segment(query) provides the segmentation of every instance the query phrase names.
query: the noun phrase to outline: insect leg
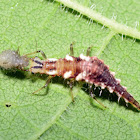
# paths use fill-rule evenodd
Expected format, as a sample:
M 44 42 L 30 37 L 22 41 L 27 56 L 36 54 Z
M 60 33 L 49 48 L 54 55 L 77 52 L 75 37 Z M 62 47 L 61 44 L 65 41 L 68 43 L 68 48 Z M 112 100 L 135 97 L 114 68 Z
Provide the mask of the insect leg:
M 105 108 L 107 108 L 107 107 L 103 105 L 100 101 L 96 99 L 95 95 L 94 93 L 93 95 L 93 91 L 91 83 L 89 86 L 89 90 L 91 97 L 95 100 L 97 101 L 95 102 L 97 102 L 102 106 Z
M 39 53 L 41 53 L 42 56 L 45 60 L 47 58 L 45 54 L 42 50 L 38 50 L 38 51 L 33 52 L 25 55 L 25 56 L 34 54 Z M 35 38 L 36 44 L 36 49 L 37 47 L 37 40 Z
M 74 103 L 74 98 L 72 90 L 73 89 L 74 79 L 70 79 L 70 83 L 69 84 L 70 88 L 70 92 L 72 100 Z
M 54 76 L 49 76 L 44 86 L 37 90 L 32 93 L 33 94 L 34 94 L 39 91 L 48 86 L 48 85 L 53 77 Z
M 20 54 L 19 47 L 18 48 L 16 52 L 18 54 Z
M 47 58 L 44 52 L 40 50 L 30 53 L 24 55 L 24 56 L 33 55 L 31 54 L 41 53 L 42 56 L 45 60 Z
M 73 46 L 75 42 L 72 42 L 70 45 L 70 56 L 74 56 Z
M 90 47 L 88 47 L 86 54 L 86 56 L 90 56 L 92 46 Z

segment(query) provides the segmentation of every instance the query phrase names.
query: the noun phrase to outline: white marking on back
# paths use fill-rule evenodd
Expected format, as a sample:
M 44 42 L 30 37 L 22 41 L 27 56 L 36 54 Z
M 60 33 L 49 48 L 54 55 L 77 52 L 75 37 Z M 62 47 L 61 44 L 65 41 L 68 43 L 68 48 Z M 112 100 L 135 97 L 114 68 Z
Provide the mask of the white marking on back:
M 116 80 L 120 85 L 121 80 L 120 79 L 116 79 Z
M 124 99 L 127 104 L 129 102 L 125 97 Z
M 86 75 L 86 71 L 83 72 L 83 77 L 87 76 Z
M 53 58 L 49 58 L 48 61 L 53 62 L 57 61 L 59 59 Z
M 69 61 L 73 61 L 73 57 L 72 57 L 67 54 L 65 58 L 65 59 Z
M 70 77 L 71 77 L 72 71 L 67 71 L 69 72 L 65 72 L 63 77 L 66 79 Z
M 95 87 L 98 87 L 98 84 L 96 83 L 94 83 Z
M 76 80 L 78 81 L 84 79 L 85 79 L 86 75 L 86 71 L 83 72 L 77 75 Z
M 85 56 L 82 54 L 80 54 L 80 58 L 83 60 L 89 61 L 90 59 L 90 57 L 86 56 Z
M 81 73 L 76 76 L 76 81 L 79 81 L 83 79 L 83 74 Z
M 122 86 L 126 91 L 127 89 L 125 86 Z
M 103 83 L 101 83 L 101 89 L 105 89 L 106 85 Z
M 114 76 L 115 76 L 115 72 L 109 72 Z
M 121 98 L 123 93 L 119 94 L 119 92 L 114 92 L 118 95 L 117 96 Z
M 114 92 L 112 91 L 114 91 L 112 87 L 108 87 L 109 92 L 112 93 Z
M 55 70 L 51 71 L 47 71 L 46 73 L 49 75 L 56 75 L 57 73 L 57 71 Z

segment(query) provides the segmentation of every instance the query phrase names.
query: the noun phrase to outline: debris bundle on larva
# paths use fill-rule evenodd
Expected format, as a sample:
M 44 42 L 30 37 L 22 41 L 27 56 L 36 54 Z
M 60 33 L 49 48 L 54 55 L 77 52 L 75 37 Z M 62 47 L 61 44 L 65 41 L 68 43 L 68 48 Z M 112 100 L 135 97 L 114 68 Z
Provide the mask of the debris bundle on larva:
M 29 65 L 29 59 L 28 58 L 24 56 L 20 56 L 18 53 L 18 51 L 6 50 L 7 51 L 3 51 L 0 55 L 0 67 L 2 67 L 6 69 L 19 68 L 19 69 L 25 67 Z
M 131 104 L 140 111 L 140 104 L 133 98 L 131 94 L 127 92 L 126 88 L 124 87 L 120 84 L 120 80 L 115 78 L 115 73 L 109 71 L 109 66 L 105 65 L 103 61 L 99 59 L 95 56 L 91 57 L 87 55 L 86 57 L 82 54 L 78 57 L 76 57 L 68 55 L 64 58 L 57 59 L 53 58 L 48 58 L 47 60 L 45 54 L 41 51 L 37 51 L 34 53 L 41 52 L 43 57 L 44 55 L 44 60 L 41 60 L 41 59 L 37 57 L 33 58 L 27 58 L 27 55 L 21 56 L 19 55 L 17 51 L 14 51 L 8 50 L 3 52 L 0 55 L 0 66 L 6 69 L 11 68 L 17 68 L 22 70 L 27 66 L 29 65 L 30 60 L 30 64 L 29 69 L 26 70 L 35 73 L 45 74 L 49 75 L 49 77 L 45 84 L 41 89 L 45 87 L 48 85 L 52 77 L 58 76 L 62 76 L 65 79 L 70 79 L 70 83 L 74 82 L 73 81 L 73 80 L 80 81 L 85 81 L 86 83 L 93 84 L 96 86 L 100 86 L 102 89 L 107 88 L 110 92 L 111 93 L 115 92 L 120 100 L 121 96 L 125 101 L 126 102 Z M 72 89 L 72 84 L 70 84 L 70 88 Z M 88 54 L 89 50 L 88 48 L 87 54 Z

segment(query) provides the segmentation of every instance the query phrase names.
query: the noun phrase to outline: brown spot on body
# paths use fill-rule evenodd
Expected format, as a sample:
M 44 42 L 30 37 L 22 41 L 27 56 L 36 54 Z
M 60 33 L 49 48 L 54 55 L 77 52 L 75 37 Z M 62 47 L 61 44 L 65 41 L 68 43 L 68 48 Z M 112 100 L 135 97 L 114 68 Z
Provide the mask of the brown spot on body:
M 34 62 L 38 64 L 43 65 L 43 63 L 37 60 L 35 60 L 33 59 Z
M 71 76 L 68 78 L 74 78 L 81 72 L 81 68 L 79 67 L 81 67 L 81 63 L 79 62 L 83 61 L 78 57 L 75 57 L 71 56 L 71 57 L 73 60 L 72 61 L 68 59 L 64 58 L 65 59 L 60 59 L 58 60 L 56 65 L 56 69 L 58 73 L 58 76 L 63 76 L 65 78 L 64 74 L 70 71 L 71 71 Z
M 49 71 L 57 70 L 56 69 L 56 67 L 52 68 L 50 68 Z

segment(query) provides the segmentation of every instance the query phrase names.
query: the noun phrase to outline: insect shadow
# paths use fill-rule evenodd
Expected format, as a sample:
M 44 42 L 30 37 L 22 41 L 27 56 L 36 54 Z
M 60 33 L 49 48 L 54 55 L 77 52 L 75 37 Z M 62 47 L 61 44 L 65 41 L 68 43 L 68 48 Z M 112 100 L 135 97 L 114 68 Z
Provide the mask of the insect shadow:
M 20 71 L 16 69 L 11 69 L 13 70 L 9 69 L 2 69 L 1 67 L 1 72 L 5 75 L 12 78 L 16 78 L 22 80 L 26 78 L 26 76 L 24 72 L 22 71 Z
M 111 102 L 116 102 L 118 105 L 123 106 L 127 109 L 130 110 L 132 110 L 136 112 L 140 112 L 137 109 L 133 108 L 134 107 L 129 104 L 127 106 L 125 102 L 122 98 L 118 103 L 118 97 L 115 93 L 111 93 L 106 89 L 103 90 L 97 87 L 95 88 L 94 84 L 92 87 L 93 91 L 94 95 L 95 93 L 96 98 L 101 98 L 103 100 L 109 100 Z M 28 77 L 32 82 L 32 84 L 38 80 L 39 79 L 41 79 L 45 81 L 46 80 L 48 76 L 45 74 L 34 74 L 28 73 L 28 75 L 23 71 L 22 71 L 15 69 L 11 69 L 13 70 L 9 69 L 9 70 L 1 69 L 1 72 L 5 75 L 7 76 L 15 79 L 16 78 L 22 80 L 27 78 Z M 65 80 L 61 77 L 56 76 L 53 78 L 52 79 L 50 84 L 56 84 L 63 85 L 64 87 L 69 89 L 69 86 L 68 81 L 70 80 Z M 80 85 L 81 89 L 88 95 L 90 96 L 89 86 L 86 82 L 85 84 Z M 48 94 L 49 90 L 49 85 L 44 89 L 46 89 L 44 93 L 43 94 L 41 93 L 35 94 L 35 96 L 46 96 Z M 94 99 L 90 98 L 89 97 L 90 103 L 94 108 L 97 106 L 93 105 L 93 100 Z M 74 82 L 74 87 L 77 83 L 78 85 L 78 82 Z M 107 108 L 109 108 L 108 106 Z
M 103 100 L 109 100 L 111 102 L 115 102 L 120 106 L 122 106 L 128 110 L 133 110 L 135 112 L 139 113 L 139 111 L 128 103 L 128 104 L 121 98 L 118 103 L 118 96 L 114 93 L 110 93 L 107 89 L 103 89 L 103 90 L 99 87 L 95 87 L 94 85 L 92 86 L 93 92 L 95 95 L 95 96 L 97 99 L 100 98 Z M 89 85 L 86 83 L 82 85 L 84 86 L 81 88 L 86 94 L 90 96 L 89 93 Z M 93 106 L 92 98 L 88 99 L 90 100 L 90 104 Z M 108 105 L 107 108 L 110 108 Z
M 65 80 L 61 77 L 56 76 L 52 78 L 50 83 L 49 83 L 47 87 L 45 87 L 45 90 L 43 94 L 40 89 L 37 93 L 33 94 L 36 96 L 46 96 L 48 94 L 49 90 L 49 85 L 52 84 L 64 85 L 62 86 L 69 89 L 68 81 L 70 80 Z M 31 80 L 34 84 L 36 81 L 36 80 L 40 79 L 44 80 L 44 83 L 48 77 L 46 74 L 41 74 L 35 73 L 37 74 L 31 74 Z

